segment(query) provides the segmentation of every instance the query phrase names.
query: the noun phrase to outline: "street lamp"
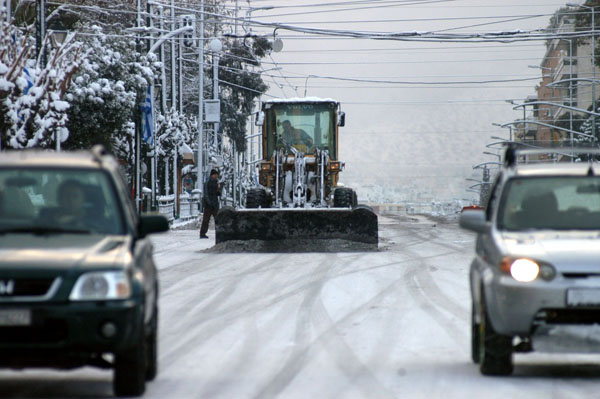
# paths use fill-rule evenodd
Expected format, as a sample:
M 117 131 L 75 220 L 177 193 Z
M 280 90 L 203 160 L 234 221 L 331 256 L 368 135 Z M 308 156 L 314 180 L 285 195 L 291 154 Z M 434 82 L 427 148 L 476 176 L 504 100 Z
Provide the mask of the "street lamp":
M 314 77 L 318 77 L 315 75 L 309 75 L 306 77 L 305 84 L 304 97 L 306 97 L 307 91 L 307 83 L 309 79 L 309 78 Z
M 212 53 L 213 69 L 213 99 L 216 104 L 219 99 L 219 70 L 219 54 L 223 48 L 222 42 L 217 38 L 212 38 L 209 44 L 209 47 Z M 218 143 L 217 148 L 220 148 L 218 133 L 220 121 L 220 116 L 219 121 L 215 121 L 213 126 L 214 132 L 215 141 Z
M 493 126 L 495 126 L 503 128 L 508 127 L 509 129 L 509 140 L 512 141 L 513 139 L 512 126 L 510 125 L 496 123 L 492 123 Z M 504 140 L 503 138 L 502 140 Z
M 473 166 L 472 168 L 475 169 L 483 167 L 483 168 L 487 169 L 487 165 L 503 165 L 503 162 L 489 161 L 488 162 L 484 162 Z
M 488 151 L 484 151 L 483 154 L 495 156 L 499 157 L 498 158 L 499 163 L 501 160 L 501 155 L 496 153 L 493 153 Z
M 60 20 L 53 22 L 49 29 L 48 29 L 52 43 L 53 47 L 57 48 L 61 46 L 65 41 L 67 37 L 68 33 L 68 29 L 62 24 Z
M 548 67 L 545 67 L 537 65 L 528 65 L 529 68 L 537 69 L 546 70 L 552 71 L 552 68 Z

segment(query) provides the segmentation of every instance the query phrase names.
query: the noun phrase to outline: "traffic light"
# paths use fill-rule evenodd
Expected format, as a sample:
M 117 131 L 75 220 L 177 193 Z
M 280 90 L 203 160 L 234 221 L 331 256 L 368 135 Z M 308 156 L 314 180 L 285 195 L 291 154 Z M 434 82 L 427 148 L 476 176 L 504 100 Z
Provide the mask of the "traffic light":
M 196 17 L 193 13 L 189 15 L 180 15 L 180 21 L 181 27 L 189 26 L 195 29 L 187 31 L 183 34 L 183 42 L 186 47 L 191 47 L 195 46 L 194 35 L 195 33 Z

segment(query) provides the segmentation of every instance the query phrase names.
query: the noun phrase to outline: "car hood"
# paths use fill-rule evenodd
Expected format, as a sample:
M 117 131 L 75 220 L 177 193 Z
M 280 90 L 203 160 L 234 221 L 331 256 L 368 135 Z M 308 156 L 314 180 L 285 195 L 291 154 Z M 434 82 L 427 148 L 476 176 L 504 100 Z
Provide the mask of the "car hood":
M 600 273 L 600 231 L 586 232 L 579 231 L 551 232 L 533 232 L 519 233 L 513 232 L 501 233 L 501 246 L 504 253 L 510 256 L 517 256 L 528 257 L 540 261 L 548 262 L 562 271 L 587 273 L 591 272 Z
M 7 234 L 0 236 L 0 268 L 16 268 L 20 269 L 35 268 L 67 269 L 78 268 L 110 267 L 123 263 L 129 255 L 130 239 L 125 236 L 85 235 L 71 234 L 39 235 Z

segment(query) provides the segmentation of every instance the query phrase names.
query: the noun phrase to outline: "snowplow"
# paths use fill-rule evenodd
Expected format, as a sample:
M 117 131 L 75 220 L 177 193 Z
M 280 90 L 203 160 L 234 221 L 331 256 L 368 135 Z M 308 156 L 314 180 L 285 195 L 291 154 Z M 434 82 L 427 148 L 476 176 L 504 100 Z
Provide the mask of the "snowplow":
M 345 116 L 338 101 L 330 99 L 309 98 L 275 99 L 264 102 L 257 118 L 257 125 L 262 126 L 262 159 L 255 165 L 258 169 L 258 185 L 247 190 L 244 208 L 223 207 L 216 216 L 216 243 L 234 240 L 332 240 L 337 239 L 363 243 L 376 248 L 378 243 L 378 225 L 377 216 L 369 207 L 357 204 L 357 193 L 351 188 L 338 185 L 340 173 L 345 166 L 338 156 L 338 131 L 345 123 Z

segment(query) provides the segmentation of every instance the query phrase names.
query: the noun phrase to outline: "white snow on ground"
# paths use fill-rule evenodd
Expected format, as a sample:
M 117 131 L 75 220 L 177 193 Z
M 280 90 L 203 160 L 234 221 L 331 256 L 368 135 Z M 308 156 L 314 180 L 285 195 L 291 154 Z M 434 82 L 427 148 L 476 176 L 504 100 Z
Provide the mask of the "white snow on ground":
M 470 304 L 467 276 L 475 239 L 470 233 L 459 230 L 454 221 L 412 216 L 408 217 L 380 217 L 380 252 L 310 253 L 263 253 L 235 254 L 206 252 L 214 243 L 214 230 L 209 230 L 209 240 L 198 240 L 198 229 L 188 229 L 184 226 L 153 238 L 161 282 L 159 355 L 160 369 L 156 380 L 148 384 L 145 398 L 461 398 L 531 398 L 596 397 L 600 389 L 600 356 L 527 354 L 515 356 L 515 374 L 509 377 L 483 377 L 470 359 Z M 66 373 L 34 370 L 22 372 L 0 371 L 0 397 L 105 397 L 111 395 L 111 372 L 86 369 Z

